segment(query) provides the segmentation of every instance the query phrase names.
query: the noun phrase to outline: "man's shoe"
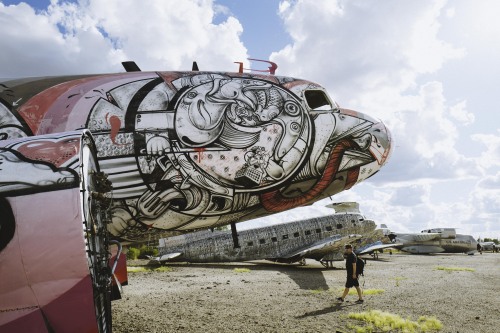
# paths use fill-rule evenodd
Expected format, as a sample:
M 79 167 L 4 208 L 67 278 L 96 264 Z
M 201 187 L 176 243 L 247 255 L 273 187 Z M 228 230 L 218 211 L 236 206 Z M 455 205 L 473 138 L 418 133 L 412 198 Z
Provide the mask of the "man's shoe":
M 337 301 L 344 302 L 344 299 L 341 297 L 336 298 Z
M 360 304 L 364 302 L 364 300 L 362 299 L 357 299 L 359 300 L 355 301 L 355 303 Z

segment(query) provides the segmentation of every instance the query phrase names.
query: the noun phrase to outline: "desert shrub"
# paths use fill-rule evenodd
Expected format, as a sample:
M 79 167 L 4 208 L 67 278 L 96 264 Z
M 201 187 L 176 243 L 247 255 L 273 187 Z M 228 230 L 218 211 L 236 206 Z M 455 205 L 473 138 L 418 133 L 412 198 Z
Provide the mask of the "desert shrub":
M 137 248 L 133 247 L 129 247 L 127 254 L 127 259 L 132 260 L 134 260 L 138 258 L 140 254 L 140 250 Z
M 247 273 L 251 271 L 250 269 L 246 268 L 234 268 L 234 272 L 237 273 Z
M 158 249 L 156 248 L 149 247 L 145 245 L 143 245 L 139 248 L 140 252 L 138 258 L 143 259 L 147 259 L 149 255 L 150 256 L 158 256 Z
M 365 327 L 355 326 L 353 327 L 356 331 L 361 333 L 376 332 L 433 332 L 441 330 L 443 327 L 442 323 L 435 317 L 421 316 L 417 321 L 413 321 L 409 318 L 403 318 L 398 315 L 378 310 L 369 310 L 371 311 L 356 313 L 349 313 L 348 318 L 359 320 L 369 324 Z

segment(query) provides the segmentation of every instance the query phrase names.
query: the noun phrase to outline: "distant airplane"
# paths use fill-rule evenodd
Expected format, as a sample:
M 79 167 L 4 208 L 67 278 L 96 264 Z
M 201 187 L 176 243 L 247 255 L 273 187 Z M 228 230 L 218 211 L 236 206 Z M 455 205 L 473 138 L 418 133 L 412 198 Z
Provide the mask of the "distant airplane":
M 387 248 L 394 248 L 414 254 L 449 253 L 463 253 L 472 254 L 477 251 L 477 241 L 470 235 L 465 235 L 457 234 L 455 228 L 434 228 L 422 230 L 420 233 L 391 233 L 387 235 L 391 243 L 376 243 L 361 250 L 360 254 L 370 253 Z
M 481 251 L 486 251 L 499 252 L 499 246 L 494 243 L 495 242 L 489 241 L 491 242 L 479 242 L 479 243 L 481 247 Z
M 318 260 L 326 267 L 334 260 L 343 260 L 342 256 L 338 254 L 343 252 L 343 246 L 348 243 L 354 244 L 363 237 L 367 237 L 374 232 L 376 225 L 372 220 L 365 220 L 362 214 L 352 213 L 339 213 L 326 216 L 279 224 L 270 226 L 238 231 L 239 246 L 235 246 L 230 231 L 203 231 L 159 240 L 159 256 L 150 259 L 163 263 L 169 261 L 192 262 L 196 263 L 213 262 L 230 262 L 266 259 L 274 262 L 287 263 L 299 262 L 304 264 L 306 258 Z
M 348 189 L 377 173 L 388 160 L 392 147 L 391 133 L 382 122 L 359 112 L 340 108 L 321 85 L 301 79 L 257 73 L 200 72 L 194 64 L 191 71 L 143 72 L 132 62 L 127 62 L 127 73 L 9 79 L 0 79 L 0 282 L 0 331 L 111 331 L 111 283 L 115 278 L 108 267 L 111 241 L 135 242 L 230 224 L 234 235 L 236 223 L 306 205 Z M 116 271 L 126 272 L 123 261 L 118 261 Z M 270 62 L 269 71 L 276 71 L 276 66 Z M 76 263 L 86 269 L 74 271 Z M 126 273 L 118 280 L 126 284 Z M 80 251 L 68 251 L 78 246 Z

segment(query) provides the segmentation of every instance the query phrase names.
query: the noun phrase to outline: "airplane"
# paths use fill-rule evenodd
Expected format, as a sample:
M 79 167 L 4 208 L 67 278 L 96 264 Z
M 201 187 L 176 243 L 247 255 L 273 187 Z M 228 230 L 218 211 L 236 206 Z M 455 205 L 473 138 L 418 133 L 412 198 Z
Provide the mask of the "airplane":
M 342 255 L 336 256 L 337 252 L 342 254 L 344 245 L 357 243 L 361 238 L 370 234 L 375 230 L 376 224 L 359 213 L 336 213 L 325 216 L 238 231 L 239 242 L 236 247 L 230 231 L 212 231 L 206 230 L 183 235 L 160 239 L 158 248 L 159 256 L 149 258 L 159 263 L 174 262 L 190 262 L 195 263 L 247 261 L 264 259 L 281 263 L 298 263 L 305 265 L 305 258 L 318 260 L 323 266 L 328 267 L 332 260 L 332 255 L 337 260 L 343 260 Z
M 420 233 L 391 233 L 387 235 L 391 242 L 385 242 L 380 241 L 360 250 L 358 254 L 372 254 L 385 248 L 393 248 L 401 250 L 408 253 L 417 254 L 448 253 L 461 253 L 474 254 L 477 249 L 477 241 L 470 235 L 457 234 L 455 228 L 434 228 L 422 230 Z
M 126 267 L 120 252 L 121 244 L 227 225 L 236 233 L 235 223 L 307 205 L 345 190 L 377 173 L 390 157 L 393 145 L 390 132 L 382 122 L 365 114 L 339 107 L 322 86 L 306 80 L 257 72 L 221 72 L 199 71 L 197 65 L 190 71 L 169 71 L 143 72 L 134 62 L 125 62 L 126 73 L 0 79 L 0 246 L 0 331 L 65 331 L 106 332 L 111 330 L 110 300 L 120 296 L 118 283 L 126 284 Z M 115 261 L 108 267 L 112 250 Z M 277 68 L 271 64 L 269 71 Z
M 487 251 L 498 252 L 499 250 L 499 246 L 497 246 L 494 242 L 490 241 L 488 242 L 479 242 L 479 243 L 481 247 L 481 251 Z

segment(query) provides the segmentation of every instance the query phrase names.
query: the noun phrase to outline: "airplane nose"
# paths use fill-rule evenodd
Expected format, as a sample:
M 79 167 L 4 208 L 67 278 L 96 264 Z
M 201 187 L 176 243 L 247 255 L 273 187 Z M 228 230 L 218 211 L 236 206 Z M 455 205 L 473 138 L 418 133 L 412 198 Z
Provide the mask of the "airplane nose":
M 372 134 L 375 142 L 372 144 L 371 151 L 379 163 L 381 167 L 386 164 L 392 154 L 393 150 L 393 139 L 391 133 L 389 129 L 382 121 L 378 121 L 378 123 L 374 124 Z
M 376 161 L 378 165 L 377 171 L 381 167 L 386 164 L 392 153 L 393 147 L 393 139 L 390 131 L 386 125 L 380 120 L 371 117 L 366 114 L 357 111 L 346 109 L 340 109 L 339 120 L 336 125 L 339 127 L 339 130 L 344 132 L 343 135 L 351 135 L 354 142 L 356 142 L 361 149 L 367 151 Z

